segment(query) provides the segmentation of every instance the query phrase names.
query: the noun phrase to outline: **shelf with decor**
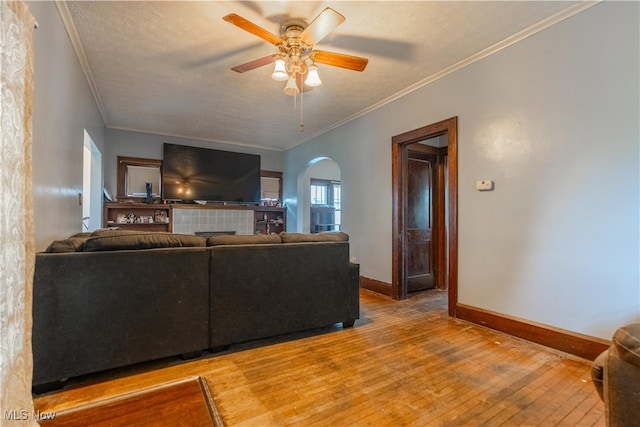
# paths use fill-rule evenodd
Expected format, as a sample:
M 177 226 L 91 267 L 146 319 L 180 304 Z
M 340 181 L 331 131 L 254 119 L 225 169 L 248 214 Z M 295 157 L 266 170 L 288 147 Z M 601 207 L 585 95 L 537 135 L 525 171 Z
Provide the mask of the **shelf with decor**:
M 103 223 L 104 227 L 117 227 L 128 230 L 157 231 L 172 232 L 171 213 L 171 206 L 162 204 L 128 203 L 105 203 L 104 208 L 104 219 Z
M 286 208 L 274 207 L 264 207 L 256 207 L 254 212 L 255 224 L 255 234 L 277 234 L 286 230 Z

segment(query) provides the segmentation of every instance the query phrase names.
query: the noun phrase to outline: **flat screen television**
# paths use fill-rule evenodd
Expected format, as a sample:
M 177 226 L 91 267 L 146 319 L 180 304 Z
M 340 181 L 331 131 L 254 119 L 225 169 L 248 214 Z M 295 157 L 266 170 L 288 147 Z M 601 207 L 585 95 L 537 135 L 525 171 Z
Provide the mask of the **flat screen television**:
M 163 162 L 162 197 L 170 201 L 189 201 L 228 202 L 248 204 L 260 204 L 260 181 L 261 173 L 260 156 L 256 155 L 195 147 L 164 143 L 163 150 Z

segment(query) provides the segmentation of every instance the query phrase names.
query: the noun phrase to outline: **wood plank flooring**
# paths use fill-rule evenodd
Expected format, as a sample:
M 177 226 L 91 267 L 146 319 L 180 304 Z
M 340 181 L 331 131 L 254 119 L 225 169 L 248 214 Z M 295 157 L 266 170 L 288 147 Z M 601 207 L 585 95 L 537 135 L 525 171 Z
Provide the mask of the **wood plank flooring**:
M 197 360 L 187 362 L 171 359 L 76 380 L 61 392 L 35 397 L 35 409 L 45 412 L 54 412 L 186 377 L 199 376 L 206 378 L 221 416 L 226 426 L 604 426 L 604 408 L 590 379 L 590 362 L 448 317 L 446 311 L 446 293 L 434 290 L 421 293 L 401 302 L 361 290 L 361 316 L 353 328 L 343 329 L 337 326 L 302 334 L 235 346 L 228 352 L 205 355 Z

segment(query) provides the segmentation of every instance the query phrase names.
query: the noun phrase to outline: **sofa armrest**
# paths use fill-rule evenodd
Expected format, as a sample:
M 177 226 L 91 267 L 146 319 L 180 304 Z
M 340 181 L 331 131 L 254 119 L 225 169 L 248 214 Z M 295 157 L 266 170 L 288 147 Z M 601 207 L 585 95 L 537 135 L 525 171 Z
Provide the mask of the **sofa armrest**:
M 640 366 L 638 362 L 640 343 L 640 324 L 633 324 L 618 329 L 613 337 L 613 345 L 607 350 L 598 356 L 592 364 L 592 379 L 597 391 L 605 403 L 605 415 L 607 426 L 623 427 L 628 426 L 635 426 L 640 418 Z
M 608 350 L 606 350 L 597 357 L 592 364 L 591 369 L 591 378 L 594 385 L 598 394 L 603 401 L 604 399 L 604 368 L 608 355 Z
M 604 367 L 604 396 L 606 420 L 608 426 L 636 426 L 640 417 L 640 368 L 622 359 L 616 347 L 612 346 L 607 352 L 606 361 Z
M 349 322 L 344 322 L 343 325 L 346 326 L 353 326 L 355 320 L 359 318 L 359 295 L 360 281 L 359 264 L 351 262 L 349 264 L 350 286 L 352 290 L 351 290 L 350 294 L 351 298 L 350 305 L 350 318 Z M 345 324 L 350 322 L 350 325 Z

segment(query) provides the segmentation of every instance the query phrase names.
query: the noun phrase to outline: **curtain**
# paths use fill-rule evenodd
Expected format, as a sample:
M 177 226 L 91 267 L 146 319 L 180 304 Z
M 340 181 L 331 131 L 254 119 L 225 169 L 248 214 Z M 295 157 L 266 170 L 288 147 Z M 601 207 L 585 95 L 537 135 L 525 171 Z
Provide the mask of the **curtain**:
M 33 96 L 33 67 L 32 36 L 35 22 L 26 5 L 20 1 L 0 1 L 0 186 L 0 425 L 39 425 L 33 417 L 33 403 L 31 391 L 33 363 L 31 349 L 32 309 L 32 288 L 35 257 L 31 171 L 31 123 Z

